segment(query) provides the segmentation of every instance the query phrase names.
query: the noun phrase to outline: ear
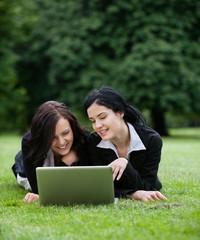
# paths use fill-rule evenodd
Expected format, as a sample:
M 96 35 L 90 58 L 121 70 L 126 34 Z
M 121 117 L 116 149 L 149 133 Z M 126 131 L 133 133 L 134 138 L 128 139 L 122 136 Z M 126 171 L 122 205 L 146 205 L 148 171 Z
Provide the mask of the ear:
M 120 112 L 116 112 L 118 113 L 116 114 L 122 118 L 124 117 L 124 112 L 119 111 Z

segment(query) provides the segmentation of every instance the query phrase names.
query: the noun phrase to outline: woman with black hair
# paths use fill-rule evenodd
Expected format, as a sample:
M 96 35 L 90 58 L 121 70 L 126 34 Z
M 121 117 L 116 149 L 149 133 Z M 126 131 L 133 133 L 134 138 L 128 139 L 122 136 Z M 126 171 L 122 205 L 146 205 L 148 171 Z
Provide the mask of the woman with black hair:
M 88 165 L 88 158 L 86 150 L 86 138 L 89 132 L 82 128 L 80 126 L 76 118 L 65 104 L 54 101 L 48 101 L 39 107 L 32 120 L 30 131 L 22 138 L 22 150 L 16 156 L 15 163 L 12 168 L 19 184 L 23 186 L 26 189 L 32 190 L 32 193 L 27 193 L 24 199 L 25 202 L 32 202 L 39 198 L 36 177 L 36 167 L 62 166 L 83 165 Z
M 163 199 L 167 199 L 159 191 L 162 187 L 157 175 L 161 155 L 162 141 L 160 135 L 148 126 L 146 126 L 141 113 L 131 106 L 127 104 L 125 98 L 117 91 L 110 87 L 102 87 L 91 92 L 91 93 L 86 99 L 84 106 L 95 132 L 89 135 L 87 145 L 90 158 L 93 165 L 108 165 L 112 167 L 113 171 L 113 176 L 116 196 L 128 197 L 139 200 L 146 201 Z

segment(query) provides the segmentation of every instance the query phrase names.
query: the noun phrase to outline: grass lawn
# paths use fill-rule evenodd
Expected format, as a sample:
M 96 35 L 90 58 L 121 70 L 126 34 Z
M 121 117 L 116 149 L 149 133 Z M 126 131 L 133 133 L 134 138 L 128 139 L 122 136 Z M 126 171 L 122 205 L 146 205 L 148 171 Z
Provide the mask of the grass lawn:
M 11 167 L 14 162 L 14 157 L 20 146 L 21 137 L 14 135 L 0 135 L 0 160 L 1 164 L 0 173 L 0 239 L 8 240 L 19 239 L 21 240 L 36 239 L 60 240 L 65 239 L 73 240 L 100 239 L 140 239 L 168 239 L 195 240 L 200 239 L 200 129 L 185 129 L 183 130 L 171 130 L 172 137 L 163 138 L 164 145 L 163 150 L 162 159 L 159 170 L 159 177 L 163 185 L 162 193 L 169 199 L 165 201 L 146 203 L 137 201 L 121 199 L 117 204 L 113 204 L 101 206 L 86 206 L 82 205 L 69 207 L 61 207 L 55 206 L 45 207 L 41 207 L 38 202 L 30 204 L 24 203 L 22 200 L 26 193 L 17 183 L 11 170 Z

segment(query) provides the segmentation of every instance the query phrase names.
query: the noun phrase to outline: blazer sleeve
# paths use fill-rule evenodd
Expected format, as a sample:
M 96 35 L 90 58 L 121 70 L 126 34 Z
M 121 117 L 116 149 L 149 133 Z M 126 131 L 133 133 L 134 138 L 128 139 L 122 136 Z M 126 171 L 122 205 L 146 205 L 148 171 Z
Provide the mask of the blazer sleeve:
M 28 142 L 28 141 L 30 137 L 30 132 L 29 132 L 25 134 L 22 140 L 22 151 L 24 167 L 26 174 L 27 177 L 31 187 L 32 191 L 37 194 L 38 192 L 36 176 L 36 169 L 33 165 L 31 159 L 28 158 L 28 154 L 30 150 L 30 146 Z
M 144 128 L 144 130 L 138 132 L 139 135 L 144 143 L 146 150 L 134 151 L 130 154 L 130 159 L 124 172 L 120 180 L 114 180 L 115 194 L 116 197 L 126 197 L 127 194 L 138 190 L 159 190 L 162 186 L 157 177 L 157 173 L 161 155 L 162 141 L 160 135 L 153 130 L 148 128 Z M 103 149 L 96 147 L 101 140 L 101 139 L 98 135 L 94 133 L 90 135 L 88 142 L 88 147 L 90 162 L 91 165 L 107 165 L 114 161 L 117 157 L 113 150 L 109 149 Z
M 141 155 L 136 153 L 134 159 L 134 152 L 125 170 L 121 179 L 115 184 L 117 189 L 118 189 L 118 195 L 120 195 L 124 196 L 129 192 L 133 192 L 139 190 L 157 190 L 161 189 L 162 186 L 157 176 L 158 169 L 161 156 L 162 142 L 160 135 L 156 133 L 152 135 L 151 136 L 148 142 L 147 148 Z M 141 156 L 144 155 L 144 159 L 143 160 L 141 159 L 142 164 L 136 168 L 135 166 L 134 168 L 134 161 L 139 162 L 140 162 L 139 156 Z

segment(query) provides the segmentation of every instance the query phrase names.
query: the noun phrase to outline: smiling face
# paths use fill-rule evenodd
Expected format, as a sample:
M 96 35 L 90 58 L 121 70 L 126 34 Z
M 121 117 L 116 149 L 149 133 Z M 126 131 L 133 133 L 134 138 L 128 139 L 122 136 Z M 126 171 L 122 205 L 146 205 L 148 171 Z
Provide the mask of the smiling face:
M 55 132 L 55 136 L 51 146 L 51 148 L 55 155 L 59 155 L 63 156 L 67 155 L 70 151 L 73 144 L 73 140 L 74 140 L 73 134 L 69 121 L 63 118 L 60 118 L 57 123 L 56 125 Z
M 121 137 L 120 133 L 121 133 L 122 126 L 124 125 L 124 121 L 123 118 L 124 114 L 120 112 L 115 113 L 110 109 L 102 105 L 99 105 L 95 103 L 93 103 L 87 110 L 88 116 L 91 122 L 92 122 L 93 128 L 104 141 L 109 140 L 114 141 L 115 137 L 116 139 Z

